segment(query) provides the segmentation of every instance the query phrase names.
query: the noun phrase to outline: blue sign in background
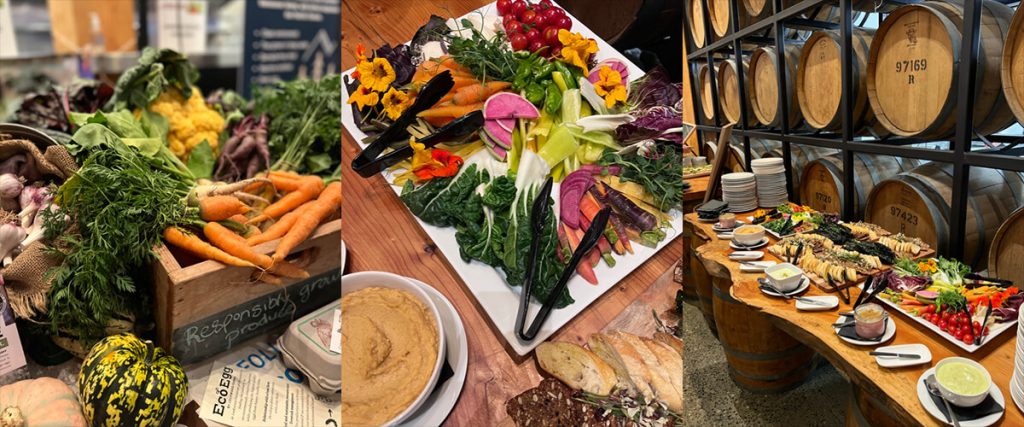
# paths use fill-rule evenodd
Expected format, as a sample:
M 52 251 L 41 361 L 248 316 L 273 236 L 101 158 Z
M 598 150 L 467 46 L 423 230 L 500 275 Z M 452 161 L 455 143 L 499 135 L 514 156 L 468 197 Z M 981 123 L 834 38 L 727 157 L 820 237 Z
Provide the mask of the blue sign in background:
M 337 73 L 340 62 L 340 0 L 246 0 L 244 48 L 238 91 L 247 97 L 251 96 L 255 87 L 301 78 L 317 79 L 328 74 Z

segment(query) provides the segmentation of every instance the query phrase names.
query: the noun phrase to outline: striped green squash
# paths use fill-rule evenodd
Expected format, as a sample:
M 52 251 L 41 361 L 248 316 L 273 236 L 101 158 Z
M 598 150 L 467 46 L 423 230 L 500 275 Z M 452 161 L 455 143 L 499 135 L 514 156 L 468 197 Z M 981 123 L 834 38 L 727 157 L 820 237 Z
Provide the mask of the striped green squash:
M 91 426 L 116 427 L 167 427 L 175 425 L 182 412 L 188 392 L 188 385 L 186 375 L 178 361 L 150 341 L 144 341 L 131 334 L 126 333 L 106 337 L 92 347 L 81 368 L 78 384 L 84 415 Z

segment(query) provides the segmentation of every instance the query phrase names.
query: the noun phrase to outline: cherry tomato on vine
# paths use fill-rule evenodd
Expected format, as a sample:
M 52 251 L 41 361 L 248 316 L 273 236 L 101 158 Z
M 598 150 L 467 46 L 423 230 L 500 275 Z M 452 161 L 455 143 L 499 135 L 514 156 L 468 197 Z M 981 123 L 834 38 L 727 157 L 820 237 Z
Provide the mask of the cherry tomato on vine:
M 511 5 L 511 13 L 518 18 L 522 15 L 522 14 L 527 8 L 527 3 L 522 0 L 514 0 Z
M 498 0 L 496 5 L 499 16 L 504 16 L 508 14 L 511 10 L 512 0 Z
M 524 33 L 522 23 L 513 19 L 509 24 L 505 26 L 506 34 Z
M 509 41 L 514 51 L 519 51 L 524 50 L 529 46 L 529 42 L 526 36 L 520 33 L 512 33 L 509 37 Z

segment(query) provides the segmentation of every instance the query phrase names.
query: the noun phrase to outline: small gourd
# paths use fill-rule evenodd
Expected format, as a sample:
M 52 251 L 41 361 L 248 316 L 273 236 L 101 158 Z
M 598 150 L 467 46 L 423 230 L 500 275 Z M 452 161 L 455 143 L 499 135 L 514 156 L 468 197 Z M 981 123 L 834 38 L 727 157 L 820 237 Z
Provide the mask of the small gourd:
M 77 398 L 71 388 L 60 380 L 54 378 L 44 377 L 35 379 L 24 380 L 8 385 L 0 386 L 0 427 L 37 427 L 44 426 L 83 427 L 87 425 Z

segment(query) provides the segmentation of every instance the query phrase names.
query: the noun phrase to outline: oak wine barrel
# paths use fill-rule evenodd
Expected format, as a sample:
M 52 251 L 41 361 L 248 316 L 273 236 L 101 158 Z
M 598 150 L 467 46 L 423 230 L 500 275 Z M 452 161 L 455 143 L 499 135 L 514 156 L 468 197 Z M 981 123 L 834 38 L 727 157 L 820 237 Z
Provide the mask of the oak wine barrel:
M 696 254 L 696 249 L 706 243 L 708 239 L 697 232 L 693 232 L 694 227 L 684 227 L 684 235 L 688 232 L 689 241 L 685 244 L 690 246 L 686 260 L 688 267 L 686 272 L 690 275 L 684 279 L 684 287 L 691 287 L 696 294 L 697 304 L 711 333 L 717 337 L 717 326 L 715 322 L 712 288 L 712 279 L 707 270 Z
M 949 223 L 952 197 L 953 164 L 927 163 L 912 170 L 901 173 L 878 183 L 869 193 L 864 213 L 865 221 L 877 224 L 888 230 L 918 237 L 939 250 L 947 246 L 950 235 Z M 963 261 L 977 270 L 984 269 L 988 264 L 989 245 L 993 240 L 997 230 L 1013 211 L 1024 204 L 1024 177 L 1021 173 L 984 168 L 972 168 L 969 182 L 964 255 Z
M 734 137 L 728 147 L 727 151 L 724 155 L 728 156 L 724 165 L 724 173 L 735 172 L 741 172 L 745 171 L 745 157 L 742 148 L 742 139 L 738 137 Z M 714 160 L 719 154 L 717 151 L 717 141 L 708 140 L 705 144 L 705 149 L 704 153 L 708 160 L 709 164 L 713 164 Z
M 779 329 L 761 313 L 731 297 L 729 290 L 733 283 L 730 278 L 713 277 L 713 305 L 719 340 L 725 353 L 729 375 L 740 388 L 755 393 L 781 393 L 799 386 L 807 379 L 813 369 L 813 350 Z
M 1019 7 L 1011 23 L 1002 54 L 1001 76 L 1004 94 L 1011 109 L 1020 123 L 1024 124 L 1024 8 Z
M 713 65 L 703 63 L 698 66 L 697 79 L 700 96 L 700 103 L 702 111 L 705 117 L 710 120 L 714 119 L 715 115 L 715 110 L 711 74 Z
M 696 48 L 703 48 L 706 43 L 706 30 L 704 18 L 705 17 L 704 6 L 704 0 L 691 0 L 686 14 L 688 21 L 691 37 Z
M 778 81 L 778 51 L 772 46 L 758 48 L 752 53 L 749 66 L 751 90 L 749 94 L 751 107 L 758 122 L 766 126 L 774 128 L 781 127 L 783 119 L 781 98 L 785 97 L 788 104 L 788 124 L 790 129 L 797 128 L 802 121 L 799 104 L 795 94 L 795 78 L 802 44 L 789 44 L 784 48 L 786 71 L 783 75 L 785 92 L 780 96 Z
M 1024 249 L 1024 208 L 1020 208 L 1010 215 L 997 230 L 989 248 L 988 271 L 989 276 L 1013 281 L 1018 286 L 1024 284 Z
M 707 4 L 708 12 L 714 34 L 719 37 L 723 37 L 732 30 L 731 15 L 731 9 L 730 2 L 739 0 L 706 0 Z M 741 29 L 757 21 L 756 18 L 742 12 L 743 6 L 740 5 L 741 12 L 738 18 Z
M 842 131 L 841 105 L 843 86 L 841 60 L 840 35 L 838 31 L 815 31 L 802 47 L 796 75 L 796 92 L 801 112 L 807 125 L 813 128 L 828 131 Z M 868 57 L 874 31 L 869 29 L 855 28 L 852 35 L 853 49 L 854 97 L 853 126 L 855 132 L 869 126 L 879 137 L 888 133 L 879 125 L 869 104 L 866 85 Z
M 963 22 L 963 6 L 949 2 L 928 1 L 900 7 L 890 14 L 880 26 L 871 45 L 867 74 L 867 88 L 869 100 L 877 118 L 888 130 L 897 135 L 933 140 L 945 139 L 955 135 L 958 103 L 957 98 Z M 1009 127 L 1015 121 L 1004 96 L 1000 79 L 1000 64 L 1004 42 L 1008 33 L 1013 11 L 1007 6 L 991 0 L 984 0 L 982 6 L 979 60 L 977 66 L 973 131 L 978 134 L 989 135 Z
M 843 162 L 841 156 L 837 154 L 819 158 L 804 164 L 802 172 L 802 180 L 798 188 L 801 203 L 821 212 L 840 213 L 844 212 Z M 923 162 L 913 159 L 891 156 L 874 156 L 862 153 L 855 153 L 854 160 L 855 218 L 860 218 L 869 193 L 877 183 L 898 173 L 908 171 L 918 166 Z
M 737 63 L 735 59 L 721 61 L 716 75 L 718 87 L 719 100 L 722 113 L 727 123 L 741 123 L 741 109 L 746 108 L 747 126 L 753 126 L 756 122 L 756 118 L 753 113 L 750 103 L 741 99 L 739 91 L 740 83 L 738 74 Z M 743 83 L 745 92 L 748 96 L 752 91 L 750 83 L 749 58 L 743 57 L 741 63 L 744 81 Z
M 804 166 L 809 162 L 822 157 L 830 155 L 836 150 L 807 145 L 790 144 L 792 176 L 794 190 L 797 192 L 801 185 Z M 751 139 L 751 147 L 752 155 L 756 158 L 783 158 L 783 150 L 781 142 L 756 139 Z M 806 204 L 802 198 L 801 203 Z M 795 200 L 792 196 L 790 200 Z

